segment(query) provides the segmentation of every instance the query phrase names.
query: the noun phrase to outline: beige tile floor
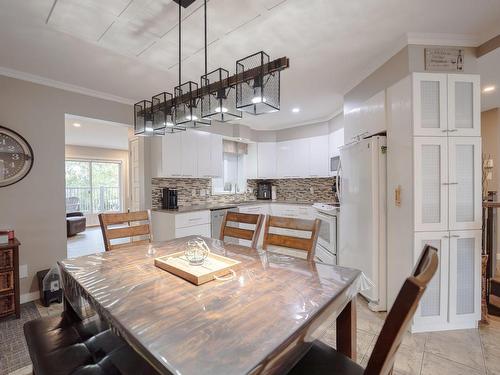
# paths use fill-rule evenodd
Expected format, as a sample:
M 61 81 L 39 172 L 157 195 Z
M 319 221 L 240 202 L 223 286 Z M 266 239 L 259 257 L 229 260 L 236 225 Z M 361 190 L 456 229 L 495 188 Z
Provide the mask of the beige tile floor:
M 491 317 L 489 326 L 482 326 L 478 329 L 413 334 L 407 333 L 397 353 L 394 374 L 401 375 L 456 375 L 465 374 L 500 375 L 500 318 Z M 357 360 L 361 365 L 366 366 L 385 318 L 386 313 L 375 313 L 369 310 L 366 302 L 359 297 L 358 301 Z M 322 340 L 330 345 L 335 346 L 335 328 L 328 331 Z
M 491 317 L 489 326 L 482 326 L 478 329 L 414 334 L 407 333 L 398 351 L 394 371 L 394 375 L 500 375 L 500 318 Z M 375 313 L 369 310 L 362 298 L 358 298 L 357 361 L 365 367 L 384 321 L 386 313 Z M 61 313 L 63 304 L 54 304 L 47 308 L 38 303 L 36 303 L 42 317 Z M 326 333 L 322 340 L 330 345 L 335 346 L 335 328 L 331 327 Z M 14 372 L 8 375 L 23 375 L 32 374 L 31 365 Z

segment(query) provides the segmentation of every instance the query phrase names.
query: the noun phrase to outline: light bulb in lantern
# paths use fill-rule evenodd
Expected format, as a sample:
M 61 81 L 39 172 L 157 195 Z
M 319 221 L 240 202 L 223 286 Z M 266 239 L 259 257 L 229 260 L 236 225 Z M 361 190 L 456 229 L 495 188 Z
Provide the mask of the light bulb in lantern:
M 215 108 L 215 112 L 220 113 L 227 113 L 228 111 L 228 109 L 226 107 L 220 106 Z
M 190 121 L 194 121 L 198 120 L 198 117 L 195 115 L 187 115 L 186 118 L 186 120 Z

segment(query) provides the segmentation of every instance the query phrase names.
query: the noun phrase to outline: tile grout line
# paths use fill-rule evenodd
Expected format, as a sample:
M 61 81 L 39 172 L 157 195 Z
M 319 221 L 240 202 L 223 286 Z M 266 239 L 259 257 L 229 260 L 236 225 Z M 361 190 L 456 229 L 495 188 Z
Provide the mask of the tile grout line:
M 440 358 L 451 362 L 475 371 L 477 372 L 478 371 L 477 368 L 472 367 L 456 361 L 446 357 L 442 355 L 431 352 L 424 352 Z M 487 373 L 485 371 L 481 371 L 483 374 L 484 375 Z
M 426 350 L 427 343 L 429 336 L 428 332 L 425 337 L 425 339 L 423 348 L 422 359 L 421 359 L 419 375 L 422 375 L 424 361 Z
M 485 368 L 485 374 L 487 375 L 489 371 L 488 372 L 488 368 L 486 362 L 485 354 L 484 350 L 484 346 L 482 337 L 481 332 L 479 327 L 478 326 L 478 331 L 480 343 L 482 356 L 483 360 L 484 370 Z

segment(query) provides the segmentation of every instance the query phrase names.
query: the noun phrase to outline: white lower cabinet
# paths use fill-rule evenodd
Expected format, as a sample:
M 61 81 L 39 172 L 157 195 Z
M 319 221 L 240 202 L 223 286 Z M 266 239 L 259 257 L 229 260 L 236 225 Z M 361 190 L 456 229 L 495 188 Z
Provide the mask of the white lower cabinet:
M 210 217 L 210 211 L 206 210 L 198 211 L 182 213 L 163 211 L 152 211 L 152 229 L 154 241 L 165 241 L 181 237 L 192 235 L 197 235 L 209 237 L 211 236 Z
M 480 274 L 481 252 L 481 230 L 464 231 L 420 232 L 415 233 L 414 260 L 415 265 L 426 243 L 438 249 L 439 264 L 436 273 L 424 293 L 414 317 L 412 332 L 416 332 L 473 328 L 477 326 L 477 322 L 480 318 Z

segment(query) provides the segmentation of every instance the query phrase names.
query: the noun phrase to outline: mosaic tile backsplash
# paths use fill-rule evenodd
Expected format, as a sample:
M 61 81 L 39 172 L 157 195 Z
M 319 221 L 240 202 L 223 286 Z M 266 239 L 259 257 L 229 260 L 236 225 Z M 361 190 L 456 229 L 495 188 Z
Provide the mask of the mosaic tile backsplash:
M 231 202 L 256 200 L 256 193 L 258 180 L 247 180 L 247 193 L 241 194 L 212 195 L 212 180 L 195 178 L 190 179 L 162 178 L 154 178 L 152 181 L 152 204 L 153 208 L 161 208 L 162 187 L 178 188 L 178 205 L 181 207 L 193 205 L 204 204 L 230 203 Z M 335 196 L 332 191 L 332 187 L 335 183 L 335 177 L 329 178 L 278 179 L 270 180 L 273 185 L 277 187 L 277 200 L 285 200 L 305 202 L 335 202 Z

